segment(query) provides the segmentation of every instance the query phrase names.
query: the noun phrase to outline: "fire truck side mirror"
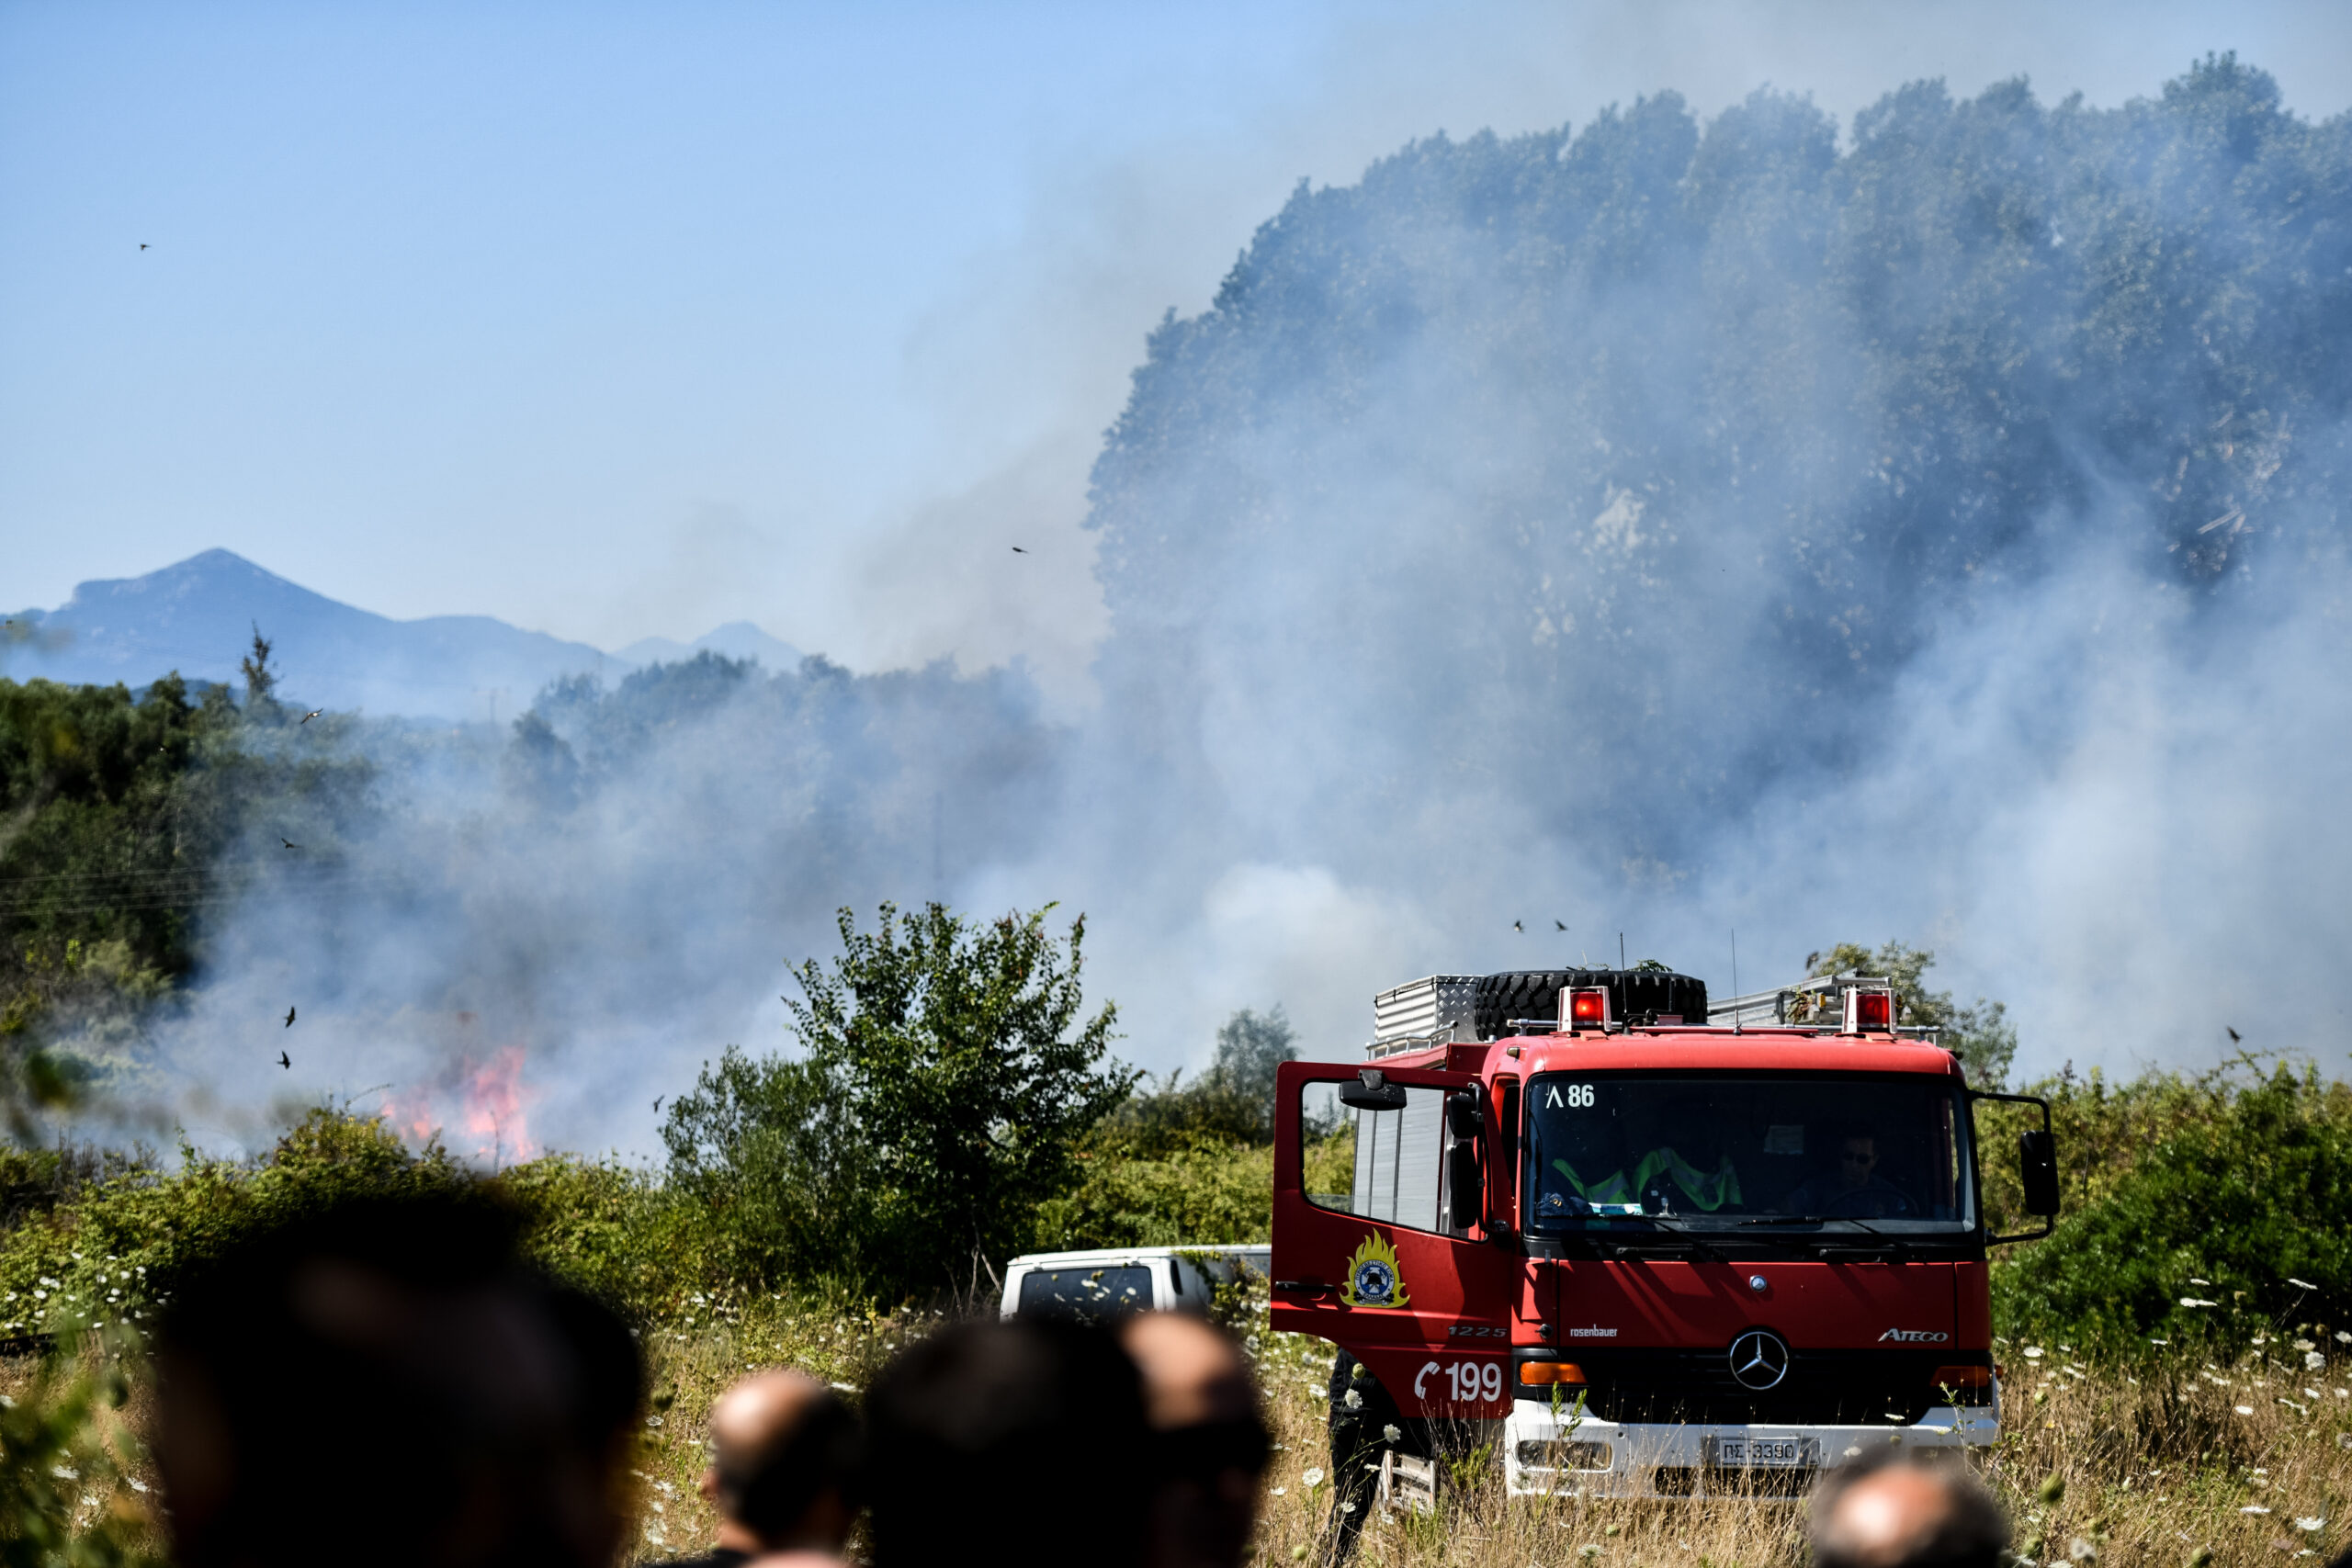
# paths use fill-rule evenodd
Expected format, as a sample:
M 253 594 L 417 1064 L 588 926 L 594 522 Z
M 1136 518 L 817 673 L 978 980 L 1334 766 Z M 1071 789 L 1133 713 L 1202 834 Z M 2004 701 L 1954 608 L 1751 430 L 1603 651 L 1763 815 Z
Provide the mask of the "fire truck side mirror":
M 1481 1133 L 1483 1122 L 1481 1098 L 1476 1089 L 1464 1088 L 1447 1096 L 1446 1110 L 1449 1131 L 1457 1142 L 1474 1141 Z
M 1475 1139 L 1454 1142 L 1448 1152 L 1447 1189 L 1448 1192 L 1448 1230 L 1458 1235 L 1466 1234 L 1472 1226 L 1480 1224 L 1485 1217 L 1484 1189 Z
M 1388 1082 L 1379 1068 L 1360 1069 L 1355 1082 L 1343 1085 L 1338 1093 L 1341 1105 L 1359 1111 L 1380 1111 L 1402 1110 L 1408 1102 L 1407 1091 L 1403 1086 Z
M 2018 1138 L 2024 1202 L 2027 1212 L 2041 1217 L 2054 1217 L 2060 1209 L 2060 1190 L 2052 1135 L 2049 1132 L 2038 1129 L 2021 1132 Z

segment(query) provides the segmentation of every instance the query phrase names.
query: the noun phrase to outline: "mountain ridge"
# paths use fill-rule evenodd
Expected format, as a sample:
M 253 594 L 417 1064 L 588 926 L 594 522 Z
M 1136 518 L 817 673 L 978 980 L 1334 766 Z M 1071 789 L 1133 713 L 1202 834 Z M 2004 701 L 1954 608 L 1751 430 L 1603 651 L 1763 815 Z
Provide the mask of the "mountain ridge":
M 218 547 L 139 577 L 85 581 L 59 608 L 19 610 L 10 641 L 0 645 L 0 676 L 83 683 L 142 685 L 175 671 L 192 680 L 234 682 L 255 626 L 271 641 L 286 699 L 316 705 L 435 718 L 481 719 L 521 711 L 548 682 L 582 673 L 616 679 L 646 664 L 688 658 L 705 649 L 783 668 L 797 663 L 798 651 L 747 622 L 729 623 L 691 644 L 648 637 L 616 654 L 477 614 L 397 620 L 319 593 Z

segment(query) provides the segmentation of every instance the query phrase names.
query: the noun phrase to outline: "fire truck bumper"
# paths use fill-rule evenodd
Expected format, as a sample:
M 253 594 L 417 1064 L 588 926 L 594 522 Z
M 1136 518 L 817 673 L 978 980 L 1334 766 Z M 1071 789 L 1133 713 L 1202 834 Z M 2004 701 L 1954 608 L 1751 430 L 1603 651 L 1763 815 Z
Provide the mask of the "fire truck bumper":
M 1998 1405 L 1930 1408 L 1917 1423 L 1903 1426 L 1691 1425 L 1560 1419 L 1545 1402 L 1518 1401 L 1503 1427 L 1507 1488 L 1512 1495 L 1676 1498 L 1724 1494 L 1804 1497 L 1822 1471 L 1874 1448 L 1894 1443 L 1918 1448 L 1982 1446 L 1998 1437 Z

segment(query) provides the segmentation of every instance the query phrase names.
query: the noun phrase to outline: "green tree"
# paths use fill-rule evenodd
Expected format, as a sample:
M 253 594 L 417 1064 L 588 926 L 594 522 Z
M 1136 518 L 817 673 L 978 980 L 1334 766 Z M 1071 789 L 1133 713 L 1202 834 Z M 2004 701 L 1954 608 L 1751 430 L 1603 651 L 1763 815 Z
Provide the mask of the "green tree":
M 1080 1140 L 1129 1093 L 1137 1075 L 1106 1059 L 1115 1005 L 1085 1016 L 1081 985 L 1083 916 L 1058 940 L 1046 926 L 1052 908 L 971 922 L 934 902 L 910 917 L 885 902 L 874 931 L 861 931 L 850 908 L 838 916 L 842 952 L 827 964 L 811 959 L 793 971 L 802 996 L 786 999 L 805 1060 L 752 1062 L 731 1053 L 673 1108 L 665 1134 L 680 1183 L 734 1205 L 743 1248 L 770 1261 L 834 1274 L 882 1294 L 973 1290 L 981 1271 L 1032 1240 L 1040 1205 L 1079 1185 Z M 797 1183 L 797 1194 L 746 1191 L 754 1184 Z
M 1935 959 L 1932 951 L 1891 941 L 1874 952 L 1858 943 L 1840 943 L 1808 957 L 1808 976 L 1858 974 L 1891 979 L 1896 994 L 1899 1024 L 1940 1028 L 1942 1043 L 1960 1058 L 1972 1086 L 1996 1090 L 2004 1086 L 2018 1046 L 2017 1028 L 2007 1020 L 2005 1003 L 1979 997 L 1973 1006 L 1957 1006 L 1950 991 L 1928 991 L 1922 977 Z
M 248 711 L 255 714 L 271 713 L 277 708 L 274 694 L 277 682 L 277 675 L 268 668 L 274 644 L 261 634 L 257 623 L 253 625 L 250 652 L 240 660 L 240 667 L 246 683 Z

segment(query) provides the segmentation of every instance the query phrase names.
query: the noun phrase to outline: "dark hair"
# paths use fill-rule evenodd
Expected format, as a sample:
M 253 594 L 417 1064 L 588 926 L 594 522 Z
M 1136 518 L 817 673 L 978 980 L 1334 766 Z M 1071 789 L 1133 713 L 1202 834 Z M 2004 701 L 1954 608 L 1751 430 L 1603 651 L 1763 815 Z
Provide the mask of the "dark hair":
M 592 1298 L 553 1285 L 519 1262 L 517 1216 L 476 1188 L 420 1194 L 351 1198 L 250 1234 L 186 1271 L 157 1323 L 159 1449 L 178 1562 L 186 1568 L 311 1563 L 323 1549 L 363 1568 L 495 1562 L 583 1568 L 608 1556 L 619 1526 L 606 1485 L 640 1393 L 639 1356 L 628 1330 Z
M 1998 1568 L 2011 1540 L 2008 1520 L 1997 1503 L 1961 1461 L 1929 1458 L 1926 1452 L 1890 1446 L 1867 1452 L 1833 1471 L 1815 1493 L 1812 1510 L 1812 1539 L 1815 1568 L 1894 1568 L 1886 1563 L 1852 1556 L 1828 1528 L 1845 1494 L 1864 1479 L 1894 1468 L 1911 1469 L 1935 1479 L 1947 1505 L 1931 1527 L 1905 1544 L 1895 1562 L 1902 1568 Z
M 865 1398 L 870 1473 L 888 1485 L 867 1483 L 876 1568 L 930 1563 L 969 1553 L 973 1542 L 1021 1540 L 1028 1561 L 1119 1568 L 1141 1559 L 1151 1483 L 1145 1404 L 1137 1369 L 1106 1330 L 1075 1323 L 1020 1319 L 952 1325 L 904 1349 L 883 1370 Z M 1052 1517 L 1055 1529 L 1040 1534 L 1035 1525 Z
M 856 1417 L 831 1390 L 822 1390 L 807 1404 L 780 1439 L 743 1455 L 720 1451 L 717 1467 L 721 1510 L 765 1540 L 784 1538 L 796 1528 L 826 1491 L 836 1491 L 849 1506 L 855 1507 L 861 1444 Z

